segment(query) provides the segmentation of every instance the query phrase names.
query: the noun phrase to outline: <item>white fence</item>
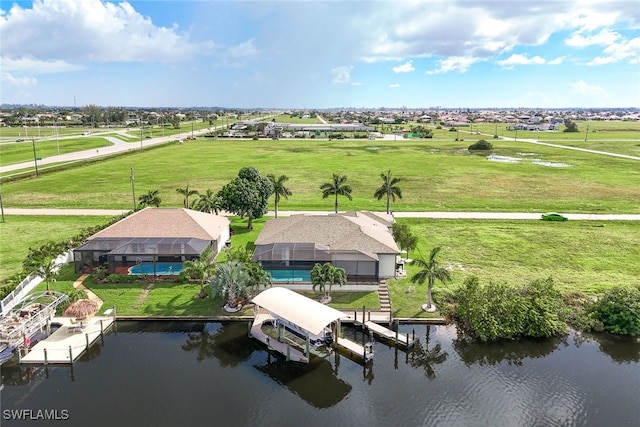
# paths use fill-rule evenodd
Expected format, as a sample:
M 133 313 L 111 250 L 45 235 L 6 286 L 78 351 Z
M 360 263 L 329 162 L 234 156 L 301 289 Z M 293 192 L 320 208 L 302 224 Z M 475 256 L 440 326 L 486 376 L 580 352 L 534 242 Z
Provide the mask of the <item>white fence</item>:
M 32 273 L 24 279 L 13 291 L 0 301 L 0 315 L 4 316 L 7 313 L 23 300 L 29 292 L 30 292 L 39 284 L 43 281 L 43 278 L 39 277 L 34 273 Z M 56 266 L 53 271 L 58 271 L 63 266 L 73 261 L 73 252 L 70 250 L 58 256 L 53 262 Z

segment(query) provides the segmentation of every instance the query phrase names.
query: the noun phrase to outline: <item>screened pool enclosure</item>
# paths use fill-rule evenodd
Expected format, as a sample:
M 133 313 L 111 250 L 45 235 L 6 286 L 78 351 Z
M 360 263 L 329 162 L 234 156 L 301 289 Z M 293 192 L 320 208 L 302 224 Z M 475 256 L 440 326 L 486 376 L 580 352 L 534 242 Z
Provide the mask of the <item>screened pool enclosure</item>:
M 378 258 L 377 254 L 351 250 L 330 250 L 329 246 L 317 243 L 272 243 L 257 246 L 254 252 L 253 260 L 259 262 L 265 270 L 273 271 L 282 270 L 311 270 L 315 264 L 329 262 L 338 267 L 345 269 L 348 278 L 373 279 L 378 279 Z
M 149 271 L 154 272 L 153 263 L 177 263 L 198 258 L 203 251 L 213 243 L 210 241 L 192 238 L 115 238 L 113 239 L 104 239 L 90 240 L 74 250 L 74 257 L 75 269 L 77 273 L 89 272 L 99 265 L 106 265 L 108 273 L 128 274 L 130 267 L 143 264 L 149 264 Z

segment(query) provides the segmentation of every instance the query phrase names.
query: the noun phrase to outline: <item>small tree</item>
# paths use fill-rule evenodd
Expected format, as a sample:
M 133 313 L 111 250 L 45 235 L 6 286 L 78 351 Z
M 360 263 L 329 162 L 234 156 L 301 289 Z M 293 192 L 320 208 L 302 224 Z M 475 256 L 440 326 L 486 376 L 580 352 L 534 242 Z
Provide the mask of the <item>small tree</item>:
M 351 201 L 352 199 L 352 189 L 350 185 L 346 184 L 347 176 L 345 175 L 340 176 L 340 175 L 334 173 L 331 182 L 324 183 L 319 187 L 322 191 L 323 198 L 327 198 L 332 195 L 336 196 L 334 205 L 335 209 L 335 213 L 338 213 L 338 195 L 342 195 L 346 197 Z
M 469 146 L 468 149 L 470 151 L 474 151 L 491 150 L 493 147 L 491 143 L 483 139 L 482 139 Z
M 564 128 L 563 132 L 579 132 L 577 124 L 573 120 L 569 119 L 565 119 L 564 121 L 565 129 Z
M 217 265 L 215 273 L 210 282 L 211 289 L 214 295 L 218 295 L 228 300 L 224 307 L 226 311 L 235 312 L 240 309 L 238 302 L 240 296 L 244 293 L 250 282 L 250 278 L 248 270 L 245 264 L 241 263 L 236 260 L 228 260 Z
M 273 187 L 274 201 L 274 206 L 275 218 L 279 217 L 278 216 L 278 206 L 280 201 L 280 197 L 284 197 L 286 199 L 292 194 L 291 190 L 284 185 L 289 178 L 285 175 L 281 175 L 277 178 L 272 174 L 268 174 L 267 177 L 270 181 Z
M 55 281 L 55 277 L 58 275 L 59 269 L 63 264 L 57 263 L 55 258 L 52 256 L 48 256 L 41 259 L 41 264 L 33 271 L 37 276 L 43 278 L 46 284 L 46 290 L 48 294 L 51 293 L 50 286 L 50 281 Z
M 417 243 L 418 239 L 412 232 L 409 226 L 405 223 L 394 223 L 392 227 L 392 235 L 394 239 L 398 245 L 401 249 L 407 251 L 407 258 L 409 258 L 409 252 L 413 250 L 417 247 Z
M 223 187 L 219 194 L 222 200 L 222 208 L 228 211 L 239 215 L 243 218 L 248 217 L 247 229 L 253 230 L 252 219 L 262 217 L 268 210 L 268 199 L 273 192 L 273 187 L 269 179 L 260 175 L 257 169 L 250 167 L 245 167 L 240 170 L 237 177 Z
M 388 170 L 387 174 L 382 173 L 380 176 L 383 181 L 383 185 L 374 192 L 374 196 L 379 200 L 386 196 L 386 213 L 390 215 L 390 201 L 396 202 L 396 198 L 402 199 L 402 194 L 401 189 L 396 185 L 402 179 L 398 178 L 392 178 L 391 171 L 392 170 Z
M 189 190 L 189 184 L 187 184 L 187 186 L 183 188 L 178 188 L 177 187 L 176 192 L 182 195 L 183 195 L 184 199 L 183 200 L 183 204 L 184 208 L 188 208 L 190 207 L 189 202 L 189 197 L 193 195 L 197 195 L 199 191 L 195 190 Z
M 151 190 L 147 193 L 139 196 L 139 204 L 140 208 L 143 208 L 149 206 L 159 207 L 161 203 L 161 199 L 159 196 L 159 190 Z
M 180 275 L 195 280 L 199 280 L 200 286 L 199 298 L 205 298 L 208 296 L 204 288 L 204 284 L 210 279 L 215 269 L 215 265 L 211 263 L 212 252 L 212 248 L 208 248 L 201 253 L 200 257 L 194 260 L 184 262 Z
M 422 269 L 411 278 L 411 282 L 422 284 L 428 279 L 427 303 L 421 307 L 423 310 L 429 312 L 435 311 L 436 307 L 432 303 L 432 290 L 435 280 L 438 280 L 444 283 L 451 280 L 450 274 L 448 270 L 440 266 L 436 258 L 441 248 L 439 247 L 434 247 L 431 251 L 428 260 L 417 259 L 412 261 L 412 263 Z
M 316 263 L 310 272 L 312 284 L 312 288 L 315 292 L 317 286 L 317 289 L 324 294 L 320 301 L 322 304 L 328 304 L 331 300 L 331 295 L 332 285 L 336 285 L 341 286 L 346 284 L 346 273 L 344 269 L 333 266 L 332 264 L 327 262 L 323 264 Z
M 199 194 L 199 198 L 195 205 L 195 210 L 202 212 L 206 212 L 217 215 L 221 209 L 222 204 L 222 200 L 219 194 L 214 193 L 211 189 L 207 189 L 205 194 Z

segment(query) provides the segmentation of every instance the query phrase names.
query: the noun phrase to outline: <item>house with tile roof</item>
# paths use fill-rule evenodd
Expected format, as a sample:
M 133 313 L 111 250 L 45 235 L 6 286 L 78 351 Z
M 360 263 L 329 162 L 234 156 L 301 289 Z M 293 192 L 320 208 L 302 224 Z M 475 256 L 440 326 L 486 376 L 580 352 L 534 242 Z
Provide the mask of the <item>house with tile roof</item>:
M 230 221 L 225 217 L 183 208 L 158 208 L 148 207 L 134 213 L 90 237 L 84 244 L 73 250 L 76 273 L 91 273 L 97 266 L 106 265 L 108 273 L 126 274 L 131 266 L 148 263 L 153 264 L 161 262 L 177 263 L 198 258 L 206 248 L 211 248 L 214 257 L 221 251 L 230 239 Z
M 394 277 L 396 272 L 396 257 L 400 251 L 391 233 L 390 228 L 393 222 L 393 217 L 384 213 L 364 212 L 346 212 L 327 215 L 309 215 L 303 214 L 268 220 L 255 242 L 253 260 L 258 262 L 274 276 L 283 277 L 277 272 L 286 271 L 293 272 L 310 270 L 317 263 L 331 262 L 336 267 L 344 268 L 349 280 L 375 280 Z M 294 274 L 291 275 L 297 277 L 305 277 Z

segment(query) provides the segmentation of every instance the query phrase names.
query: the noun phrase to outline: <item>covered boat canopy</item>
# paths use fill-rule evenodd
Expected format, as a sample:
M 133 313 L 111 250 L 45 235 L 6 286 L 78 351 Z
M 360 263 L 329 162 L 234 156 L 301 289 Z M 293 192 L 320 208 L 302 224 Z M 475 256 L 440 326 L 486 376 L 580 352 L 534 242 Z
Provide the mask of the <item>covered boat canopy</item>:
M 254 304 L 265 309 L 274 315 L 290 322 L 298 326 L 313 335 L 320 335 L 326 326 L 341 318 L 348 317 L 344 313 L 299 294 L 286 288 L 280 287 L 272 287 L 262 292 L 252 299 Z

